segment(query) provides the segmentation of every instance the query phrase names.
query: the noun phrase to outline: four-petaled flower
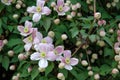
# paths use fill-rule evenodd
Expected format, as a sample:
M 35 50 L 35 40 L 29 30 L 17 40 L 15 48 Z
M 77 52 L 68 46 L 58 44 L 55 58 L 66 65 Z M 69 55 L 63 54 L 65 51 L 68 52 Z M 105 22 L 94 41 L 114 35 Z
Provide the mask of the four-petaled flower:
M 64 63 L 65 64 L 64 68 L 68 70 L 72 70 L 72 66 L 74 66 L 78 64 L 78 59 L 76 58 L 71 58 L 71 51 L 70 50 L 66 50 L 63 52 L 64 56 L 63 58 L 62 56 L 61 63 Z
M 39 51 L 32 54 L 30 57 L 31 60 L 39 60 L 39 63 L 38 64 L 40 68 L 46 68 L 48 65 L 48 60 L 50 61 L 54 61 L 50 58 L 52 57 L 50 56 L 55 57 L 51 55 L 53 54 L 49 55 L 49 52 L 53 50 L 54 48 L 55 47 L 51 44 L 47 44 L 41 43 L 39 45 Z
M 34 22 L 38 22 L 41 18 L 41 15 L 48 15 L 52 12 L 51 11 L 47 6 L 44 6 L 45 2 L 46 1 L 37 0 L 36 6 L 29 7 L 27 8 L 27 12 L 32 13 L 34 13 L 33 18 L 32 18 Z
M 22 33 L 19 33 L 23 36 L 27 36 L 29 35 L 33 32 L 32 23 L 33 22 L 26 21 L 24 26 L 18 26 L 18 30 Z
M 62 16 L 66 14 L 64 13 L 67 12 L 70 8 L 68 6 L 64 5 L 64 0 L 57 0 L 57 4 L 55 8 L 55 10 L 59 13 L 57 14 Z

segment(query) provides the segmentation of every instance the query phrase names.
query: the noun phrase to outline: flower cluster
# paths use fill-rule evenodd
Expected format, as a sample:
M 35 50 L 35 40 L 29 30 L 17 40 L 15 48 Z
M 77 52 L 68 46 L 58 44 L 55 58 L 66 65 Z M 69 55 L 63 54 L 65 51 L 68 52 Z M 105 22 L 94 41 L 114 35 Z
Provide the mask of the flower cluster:
M 37 28 L 33 28 L 32 26 L 32 22 L 26 21 L 25 24 L 25 26 L 18 26 L 18 30 L 19 30 L 21 35 L 25 37 L 25 39 L 23 40 L 25 44 L 24 49 L 25 47 L 25 51 L 27 51 L 27 52 L 31 50 L 32 46 L 33 47 L 35 51 L 30 57 L 31 60 L 39 60 L 39 63 L 38 64 L 40 68 L 46 68 L 48 65 L 48 61 L 61 61 L 62 64 L 63 62 L 65 69 L 70 70 L 73 68 L 71 67 L 78 64 L 78 59 L 74 58 L 71 58 L 71 51 L 69 50 L 64 50 L 64 48 L 65 47 L 61 46 L 54 47 L 53 43 L 53 39 L 52 38 L 48 36 L 43 38 L 43 35 L 39 32 L 38 32 Z

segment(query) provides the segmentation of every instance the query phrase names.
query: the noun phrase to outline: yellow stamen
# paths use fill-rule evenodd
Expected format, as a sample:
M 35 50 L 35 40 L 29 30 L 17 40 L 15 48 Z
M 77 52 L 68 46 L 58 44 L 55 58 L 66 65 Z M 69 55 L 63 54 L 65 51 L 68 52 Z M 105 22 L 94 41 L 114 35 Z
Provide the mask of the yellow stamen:
M 41 10 L 41 7 L 37 7 L 36 11 L 39 12 L 41 12 L 42 8 Z
M 24 30 L 25 34 L 26 33 L 29 31 L 28 27 L 25 27 Z
M 66 58 L 65 61 L 66 64 L 70 64 L 70 58 Z
M 63 11 L 63 7 L 61 6 L 60 5 L 58 9 L 60 12 Z
M 39 55 L 43 58 L 47 57 L 46 56 L 46 53 L 44 52 L 43 52 Z
M 33 38 L 32 39 L 32 35 L 28 37 L 28 41 L 31 42 L 32 42 Z
M 44 39 L 41 40 L 42 43 L 46 43 L 46 40 Z

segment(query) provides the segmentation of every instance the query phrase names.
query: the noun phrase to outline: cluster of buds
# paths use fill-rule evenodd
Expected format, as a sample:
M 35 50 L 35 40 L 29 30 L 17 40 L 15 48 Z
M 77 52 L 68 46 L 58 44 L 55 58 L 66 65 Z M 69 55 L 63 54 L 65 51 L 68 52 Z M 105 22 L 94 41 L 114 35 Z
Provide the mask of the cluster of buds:
M 110 3 L 109 1 L 106 5 L 107 8 L 116 7 L 117 3 L 119 3 L 119 0 L 114 0 Z
M 22 0 L 17 0 L 16 5 L 16 9 L 20 9 L 21 7 L 25 8 L 23 7 L 27 7 L 26 6 Z

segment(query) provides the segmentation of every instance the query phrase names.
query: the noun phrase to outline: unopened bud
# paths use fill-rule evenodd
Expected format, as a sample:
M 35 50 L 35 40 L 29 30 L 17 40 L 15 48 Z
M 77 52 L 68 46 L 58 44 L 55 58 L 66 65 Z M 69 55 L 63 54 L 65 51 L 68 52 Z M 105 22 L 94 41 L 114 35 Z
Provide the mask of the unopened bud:
M 32 70 L 32 67 L 28 67 L 28 72 L 29 74 Z
M 67 20 L 72 20 L 72 16 L 71 15 L 67 15 Z
M 40 68 L 40 67 L 37 69 L 41 72 L 44 72 L 45 70 L 45 68 Z
M 56 34 L 52 31 L 49 31 L 48 33 L 48 37 L 49 36 L 53 38 L 55 35 Z
M 96 19 L 100 19 L 101 17 L 101 13 L 100 12 L 96 12 L 94 15 L 95 20 Z
M 116 68 L 115 67 L 112 71 L 112 74 L 118 74 L 119 72 L 120 71 Z
M 55 1 L 54 3 L 53 1 L 51 4 L 51 7 L 55 7 L 56 5 Z
M 7 39 L 3 40 L 3 43 L 4 45 L 8 43 Z
M 98 59 L 98 55 L 94 53 L 93 55 L 92 53 L 92 59 Z
M 94 75 L 93 74 L 93 71 L 89 71 L 88 74 L 90 76 Z
M 58 79 L 63 79 L 64 77 L 63 73 L 58 73 L 57 76 Z
M 81 4 L 79 3 L 76 4 L 77 8 L 81 8 Z
M 16 68 L 16 66 L 14 65 L 12 65 L 8 68 L 11 70 L 15 70 Z
M 14 51 L 13 50 L 9 50 L 11 51 L 8 51 L 8 54 L 11 58 L 14 54 Z
M 63 69 L 65 65 L 64 63 L 60 63 L 58 67 L 61 69 Z
M 99 80 L 100 79 L 100 75 L 99 74 L 95 74 L 94 77 L 95 80 Z
M 60 19 L 55 19 L 54 22 L 57 26 L 60 22 Z
M 18 59 L 21 60 L 25 60 L 26 58 L 24 54 L 22 53 L 21 52 L 18 56 Z
M 81 63 L 83 66 L 88 66 L 88 62 L 86 60 L 82 60 Z
M 21 5 L 20 4 L 16 4 L 16 8 L 19 9 L 21 8 Z
M 66 40 L 68 38 L 66 34 L 62 34 L 61 36 L 62 40 Z
M 18 14 L 14 14 L 13 17 L 15 19 L 17 19 L 19 17 Z

